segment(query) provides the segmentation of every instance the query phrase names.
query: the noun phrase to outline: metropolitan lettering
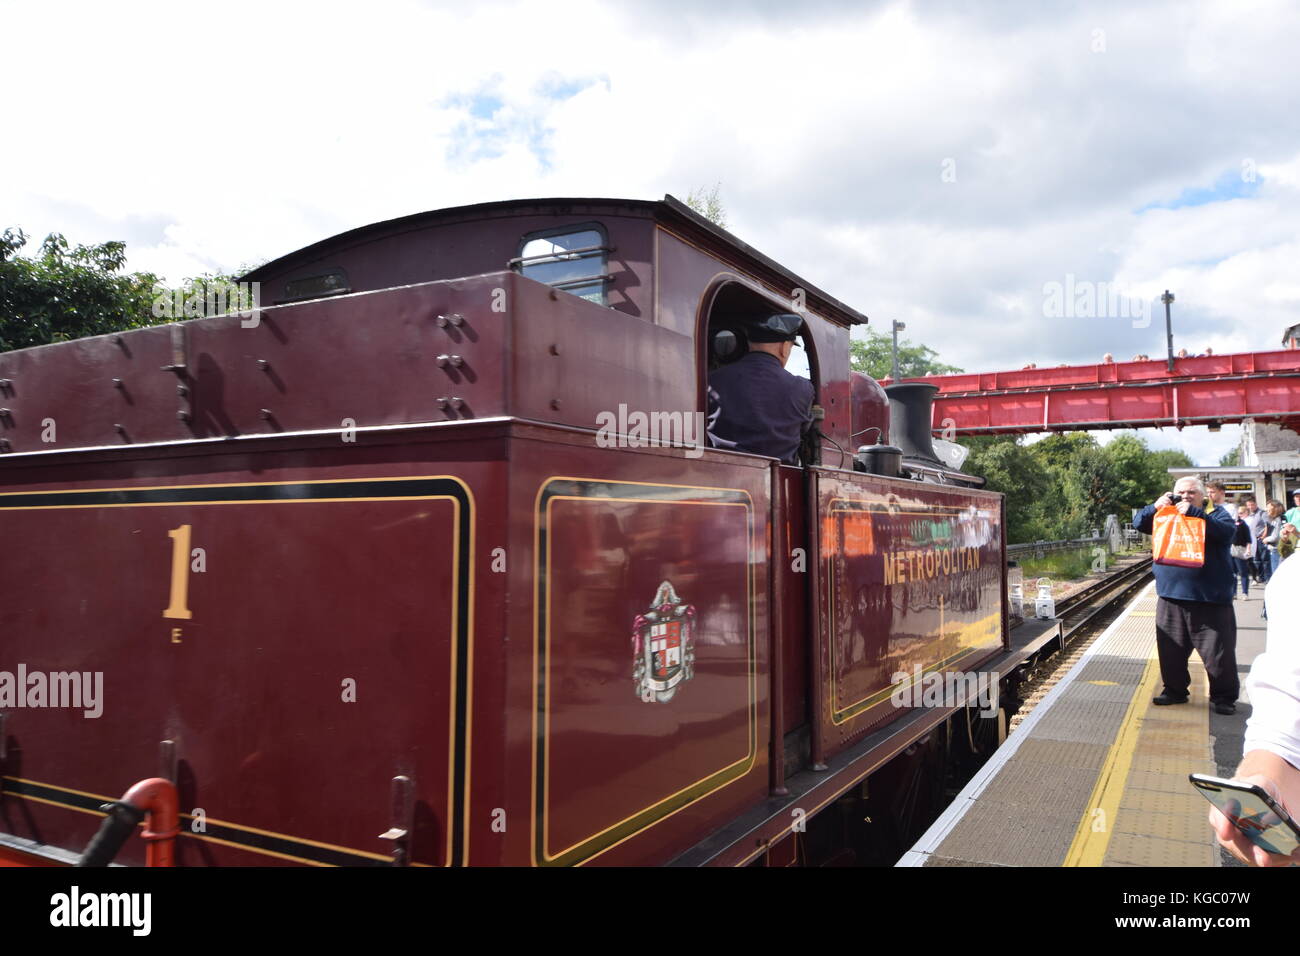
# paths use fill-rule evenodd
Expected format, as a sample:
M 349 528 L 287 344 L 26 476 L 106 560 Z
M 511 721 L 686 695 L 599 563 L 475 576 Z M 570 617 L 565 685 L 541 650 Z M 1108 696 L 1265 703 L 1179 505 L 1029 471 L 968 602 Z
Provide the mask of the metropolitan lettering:
M 931 579 L 944 575 L 966 572 L 980 568 L 980 551 L 978 547 L 960 547 L 942 550 L 922 549 L 898 551 L 883 554 L 885 584 L 890 585 Z

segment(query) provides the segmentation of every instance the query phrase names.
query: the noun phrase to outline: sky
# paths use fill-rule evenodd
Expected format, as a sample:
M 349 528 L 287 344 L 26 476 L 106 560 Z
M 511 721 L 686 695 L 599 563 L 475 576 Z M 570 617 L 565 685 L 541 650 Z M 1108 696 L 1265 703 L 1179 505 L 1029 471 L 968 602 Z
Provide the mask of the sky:
M 57 3 L 0 0 L 0 57 L 10 79 L 0 131 L 0 228 L 63 233 L 73 242 L 127 241 L 128 267 L 177 279 L 262 261 L 359 225 L 429 209 L 516 197 L 599 196 L 656 199 L 718 184 L 731 232 L 887 328 L 892 318 L 907 322 L 906 338 L 934 347 L 943 361 L 974 372 L 1164 353 L 1162 290 L 1174 290 L 1175 348 L 1232 353 L 1276 348 L 1300 301 L 1300 127 L 1293 108 L 1300 99 L 1300 9 L 1283 2 L 825 2 L 555 2 Z M 1205 466 L 1236 444 L 1239 428 L 1144 431 L 1152 446 L 1181 448 Z M 1054 308 L 1051 289 L 1094 289 L 1105 308 Z

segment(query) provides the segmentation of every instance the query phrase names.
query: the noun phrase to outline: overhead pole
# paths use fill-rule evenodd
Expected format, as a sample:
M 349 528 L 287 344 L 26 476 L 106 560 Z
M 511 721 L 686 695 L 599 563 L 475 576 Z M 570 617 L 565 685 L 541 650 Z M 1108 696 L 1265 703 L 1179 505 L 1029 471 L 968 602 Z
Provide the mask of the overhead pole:
M 905 323 L 894 320 L 892 322 L 892 378 L 894 382 L 898 382 L 900 377 L 898 357 L 898 333 L 906 328 Z
M 1169 291 L 1165 290 L 1160 300 L 1164 303 L 1166 315 L 1167 345 L 1167 364 L 1168 372 L 1172 374 L 1174 371 L 1174 359 L 1170 305 L 1175 300 L 1175 296 Z

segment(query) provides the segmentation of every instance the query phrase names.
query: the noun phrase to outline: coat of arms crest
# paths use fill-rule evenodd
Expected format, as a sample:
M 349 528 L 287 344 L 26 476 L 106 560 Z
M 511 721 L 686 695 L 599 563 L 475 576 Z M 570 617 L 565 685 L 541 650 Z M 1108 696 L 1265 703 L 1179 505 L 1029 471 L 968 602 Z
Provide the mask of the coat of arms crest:
M 636 617 L 633 629 L 634 664 L 633 675 L 637 695 L 644 702 L 669 702 L 675 695 L 680 685 L 693 677 L 695 664 L 694 633 L 696 610 L 679 599 L 671 583 L 664 581 L 660 585 L 648 610 Z

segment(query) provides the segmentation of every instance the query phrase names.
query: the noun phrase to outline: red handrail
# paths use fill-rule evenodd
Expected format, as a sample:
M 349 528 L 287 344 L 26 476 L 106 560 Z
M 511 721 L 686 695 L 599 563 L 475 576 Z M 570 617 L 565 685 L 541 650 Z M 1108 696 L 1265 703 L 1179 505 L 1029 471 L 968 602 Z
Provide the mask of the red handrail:
M 178 796 L 174 783 L 163 778 L 154 777 L 140 781 L 128 789 L 120 801 L 145 812 L 147 816 L 145 828 L 141 835 L 148 843 L 146 854 L 146 867 L 174 867 L 174 843 L 179 830 Z

